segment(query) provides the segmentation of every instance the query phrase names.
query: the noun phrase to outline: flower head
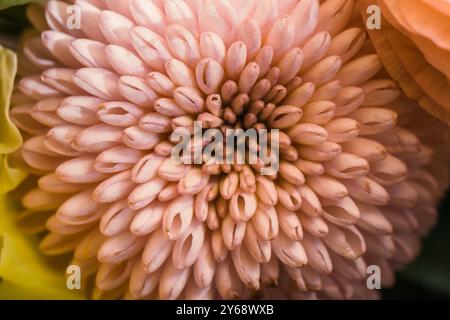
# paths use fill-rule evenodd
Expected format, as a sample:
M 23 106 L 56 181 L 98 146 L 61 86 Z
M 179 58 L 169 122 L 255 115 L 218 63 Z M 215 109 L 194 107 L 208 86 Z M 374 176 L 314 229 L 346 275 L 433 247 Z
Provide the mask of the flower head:
M 73 264 L 81 265 L 84 276 L 95 278 L 94 297 L 173 298 L 247 298 L 261 292 L 265 297 L 314 298 L 353 298 L 374 296 L 365 286 L 366 267 L 372 263 L 381 267 L 383 285 L 392 283 L 394 270 L 412 260 L 420 248 L 420 236 L 428 231 L 436 219 L 435 206 L 447 184 L 446 158 L 433 158 L 434 141 L 425 129 L 427 118 L 414 103 L 403 97 L 393 81 L 383 78 L 381 61 L 366 40 L 366 34 L 358 22 L 354 0 L 274 0 L 129 0 L 78 0 L 74 2 L 81 11 L 81 29 L 67 28 L 68 2 L 49 1 L 44 12 L 49 30 L 27 37 L 23 44 L 22 68 L 24 76 L 17 87 L 11 116 L 27 138 L 18 157 L 38 179 L 37 186 L 23 197 L 23 219 L 34 219 L 34 231 L 46 233 L 39 248 L 51 255 L 73 252 Z M 171 154 L 176 144 L 170 134 L 182 129 L 192 133 L 195 120 L 201 122 L 204 128 L 231 129 L 279 129 L 279 171 L 267 176 L 260 173 L 261 163 L 219 164 L 206 158 L 200 165 L 175 162 Z M 190 146 L 204 150 L 210 141 L 203 140 Z M 35 11 L 35 26 L 44 24 Z

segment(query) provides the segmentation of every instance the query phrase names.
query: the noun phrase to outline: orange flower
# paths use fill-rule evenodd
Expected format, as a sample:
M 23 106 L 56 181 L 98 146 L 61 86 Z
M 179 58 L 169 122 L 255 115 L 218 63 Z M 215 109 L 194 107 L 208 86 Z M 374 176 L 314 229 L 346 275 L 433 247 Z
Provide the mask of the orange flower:
M 450 63 L 450 39 L 448 35 L 450 31 L 450 3 L 445 0 L 366 0 L 365 4 L 378 4 L 382 10 L 383 20 L 381 30 L 368 30 L 377 51 L 380 55 L 389 74 L 397 81 L 408 96 L 418 101 L 421 106 L 434 116 L 450 125 Z M 362 7 L 364 13 L 366 7 Z

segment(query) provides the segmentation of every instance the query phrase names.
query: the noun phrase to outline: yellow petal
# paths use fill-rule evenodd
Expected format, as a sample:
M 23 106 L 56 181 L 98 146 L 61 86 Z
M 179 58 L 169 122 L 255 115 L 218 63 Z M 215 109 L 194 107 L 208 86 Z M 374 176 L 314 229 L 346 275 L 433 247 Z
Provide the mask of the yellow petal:
M 17 62 L 15 53 L 0 47 L 0 168 L 0 292 L 0 299 L 78 299 L 82 298 L 81 292 L 71 291 L 66 287 L 65 274 L 64 269 L 58 271 L 52 268 L 38 252 L 36 239 L 28 238 L 18 229 L 16 222 L 17 208 L 13 200 L 8 197 L 7 193 L 17 187 L 25 178 L 26 174 L 20 170 L 8 166 L 7 155 L 20 147 L 22 140 L 18 130 L 9 119 L 8 114 L 9 105 L 15 76 L 17 69 Z

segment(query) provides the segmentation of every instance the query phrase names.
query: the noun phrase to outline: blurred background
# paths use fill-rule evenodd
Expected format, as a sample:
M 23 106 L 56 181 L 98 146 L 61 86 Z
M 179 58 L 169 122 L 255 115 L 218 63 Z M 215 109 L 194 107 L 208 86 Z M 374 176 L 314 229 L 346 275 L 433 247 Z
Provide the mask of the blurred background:
M 440 207 L 440 219 L 438 224 L 428 237 L 424 240 L 422 251 L 418 259 L 401 272 L 397 274 L 397 279 L 396 284 L 393 288 L 382 290 L 383 299 L 450 299 L 450 191 Z M 24 6 L 19 6 L 0 11 L 0 44 L 10 48 L 14 48 L 16 40 L 22 30 L 27 27 L 27 21 L 25 13 Z
M 17 38 L 22 30 L 28 26 L 27 19 L 25 13 L 25 5 L 12 7 L 4 10 L 0 10 L 0 44 L 6 47 L 13 49 L 16 44 Z
M 423 243 L 422 251 L 417 259 L 404 270 L 397 275 L 397 280 L 396 285 L 392 288 L 381 291 L 384 299 L 450 299 L 450 192 L 448 192 L 446 198 L 440 206 L 440 218 L 438 223 Z

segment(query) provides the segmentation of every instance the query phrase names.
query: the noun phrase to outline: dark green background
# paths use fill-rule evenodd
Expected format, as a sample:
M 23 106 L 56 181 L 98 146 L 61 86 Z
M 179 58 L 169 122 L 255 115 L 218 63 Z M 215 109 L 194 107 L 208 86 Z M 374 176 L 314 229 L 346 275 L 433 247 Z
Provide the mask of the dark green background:
M 18 35 L 23 28 L 27 26 L 27 20 L 26 16 L 24 12 L 24 6 L 17 6 L 15 7 L 11 7 L 7 9 L 0 11 L 0 32 L 5 33 L 10 33 Z
M 398 274 L 398 278 L 394 288 L 383 291 L 383 297 L 386 299 L 450 299 L 450 193 L 446 198 L 440 207 L 440 218 L 438 223 L 435 228 L 431 233 L 424 241 L 422 251 L 417 260 L 411 264 L 403 271 Z

